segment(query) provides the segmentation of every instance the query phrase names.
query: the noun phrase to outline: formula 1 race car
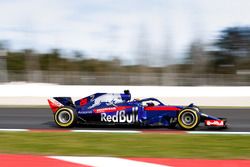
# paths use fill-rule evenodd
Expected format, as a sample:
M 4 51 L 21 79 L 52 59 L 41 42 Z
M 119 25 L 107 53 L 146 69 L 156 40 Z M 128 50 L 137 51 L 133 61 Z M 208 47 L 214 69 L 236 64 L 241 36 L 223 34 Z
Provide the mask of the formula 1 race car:
M 192 104 L 185 106 L 172 106 L 163 104 L 162 102 L 155 98 L 135 99 L 131 101 L 131 95 L 129 91 L 125 89 L 124 93 L 119 94 L 107 93 L 98 93 L 79 99 L 73 103 L 72 99 L 69 97 L 55 97 L 47 100 L 54 115 L 54 119 L 56 124 L 61 127 L 71 127 L 77 124 L 113 125 L 128 125 L 151 126 L 164 126 L 174 128 L 178 125 L 181 129 L 190 130 L 195 129 L 200 123 L 204 123 L 205 126 L 214 127 L 219 127 L 223 128 L 227 127 L 226 119 L 216 117 L 202 113 L 198 107 Z

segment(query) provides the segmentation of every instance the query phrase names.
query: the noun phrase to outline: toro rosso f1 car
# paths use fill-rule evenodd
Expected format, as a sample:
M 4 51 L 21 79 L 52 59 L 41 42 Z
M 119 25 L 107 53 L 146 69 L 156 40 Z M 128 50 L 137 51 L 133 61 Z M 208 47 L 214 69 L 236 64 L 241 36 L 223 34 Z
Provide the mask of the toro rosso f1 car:
M 77 124 L 113 125 L 128 125 L 151 126 L 163 126 L 173 128 L 177 126 L 181 127 L 182 129 L 189 130 L 195 129 L 200 123 L 204 123 L 205 126 L 216 127 L 227 127 L 226 123 L 226 119 L 205 114 L 196 106 L 192 104 L 185 106 L 172 106 L 163 104 L 162 102 L 155 98 L 135 99 L 131 101 L 131 95 L 129 91 L 125 89 L 124 93 L 119 94 L 107 93 L 98 93 L 79 99 L 73 103 L 72 99 L 69 97 L 55 97 L 47 100 L 54 115 L 54 120 L 57 125 L 61 127 L 71 127 Z

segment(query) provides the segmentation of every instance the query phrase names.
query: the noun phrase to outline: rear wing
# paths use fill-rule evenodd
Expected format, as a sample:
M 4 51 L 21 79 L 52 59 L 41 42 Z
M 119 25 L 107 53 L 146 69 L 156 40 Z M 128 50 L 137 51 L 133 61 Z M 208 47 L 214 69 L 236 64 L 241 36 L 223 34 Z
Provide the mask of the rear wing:
M 64 106 L 69 106 L 75 108 L 75 106 L 71 98 L 72 97 L 54 97 L 49 99 L 48 98 L 48 102 L 50 107 L 53 112 L 55 112 L 60 108 Z

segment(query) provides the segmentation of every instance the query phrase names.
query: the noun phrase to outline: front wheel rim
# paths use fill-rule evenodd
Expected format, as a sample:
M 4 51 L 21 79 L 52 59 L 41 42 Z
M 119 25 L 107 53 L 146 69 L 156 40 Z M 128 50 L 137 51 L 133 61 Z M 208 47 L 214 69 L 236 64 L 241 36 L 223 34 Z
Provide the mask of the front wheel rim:
M 187 113 L 183 113 L 181 117 L 181 119 L 184 125 L 185 124 L 186 126 L 190 126 L 194 124 L 195 122 L 195 115 L 194 114 L 190 112 L 185 112 Z

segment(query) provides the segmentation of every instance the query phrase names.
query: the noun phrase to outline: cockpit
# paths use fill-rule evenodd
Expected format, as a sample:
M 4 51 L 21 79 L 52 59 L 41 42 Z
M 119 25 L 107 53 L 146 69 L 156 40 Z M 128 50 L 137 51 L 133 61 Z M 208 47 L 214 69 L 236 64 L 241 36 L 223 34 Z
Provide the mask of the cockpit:
M 144 107 L 149 106 L 164 106 L 164 105 L 160 100 L 153 98 L 144 98 L 146 99 L 138 100 L 138 102 L 140 102 Z

